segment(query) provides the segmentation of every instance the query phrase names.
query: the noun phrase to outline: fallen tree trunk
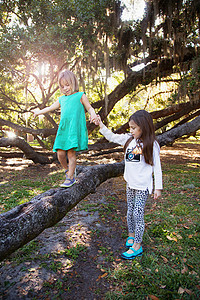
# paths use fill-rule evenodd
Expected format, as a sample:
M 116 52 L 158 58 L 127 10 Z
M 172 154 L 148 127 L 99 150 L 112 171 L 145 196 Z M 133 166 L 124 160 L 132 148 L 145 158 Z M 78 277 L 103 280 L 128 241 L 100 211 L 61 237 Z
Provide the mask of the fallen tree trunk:
M 0 260 L 2 260 L 22 246 L 36 237 L 46 229 L 58 223 L 66 214 L 68 212 L 90 193 L 94 193 L 96 188 L 103 182 L 110 178 L 119 176 L 123 174 L 124 164 L 123 162 L 119 163 L 95 166 L 82 168 L 82 172 L 78 174 L 77 179 L 78 183 L 67 189 L 60 188 L 52 189 L 42 194 L 35 197 L 27 203 L 20 205 L 9 211 L 0 215 Z

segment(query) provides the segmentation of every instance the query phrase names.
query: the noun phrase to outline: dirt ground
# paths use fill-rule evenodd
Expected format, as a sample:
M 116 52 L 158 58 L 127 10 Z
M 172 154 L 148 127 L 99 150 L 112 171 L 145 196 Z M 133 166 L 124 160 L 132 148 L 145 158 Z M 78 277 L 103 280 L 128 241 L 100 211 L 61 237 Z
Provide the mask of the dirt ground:
M 35 247 L 23 261 L 24 250 L 20 249 L 9 258 L 3 261 L 0 266 L 0 299 L 7 299 L 11 300 L 24 299 L 80 299 L 85 299 L 89 300 L 100 299 L 105 299 L 105 294 L 113 289 L 112 283 L 109 279 L 108 270 L 112 270 L 118 266 L 121 260 L 120 255 L 125 249 L 124 244 L 126 236 L 126 206 L 125 183 L 122 177 L 110 179 L 97 188 L 96 194 L 90 194 L 83 200 L 71 211 L 54 227 L 47 229 L 34 240 Z M 39 173 L 41 178 L 45 177 L 53 170 L 60 170 L 60 166 L 55 164 L 43 166 L 39 165 L 35 165 L 30 161 L 23 159 L 12 160 L 8 159 L 2 162 L 0 177 L 4 176 L 9 173 L 12 178 L 15 176 L 15 170 L 23 170 L 23 176 L 34 176 Z M 200 163 L 200 152 L 199 145 L 181 143 L 171 147 L 163 147 L 161 150 L 161 161 L 168 164 L 192 162 Z M 89 158 L 83 155 L 78 158 L 78 164 L 84 163 L 87 158 L 87 163 L 105 163 L 118 161 L 122 159 L 123 153 L 115 153 L 89 159 Z M 145 210 L 150 209 L 154 199 L 150 197 Z M 105 217 L 105 206 L 107 209 L 107 214 Z M 144 245 L 144 250 L 148 247 Z

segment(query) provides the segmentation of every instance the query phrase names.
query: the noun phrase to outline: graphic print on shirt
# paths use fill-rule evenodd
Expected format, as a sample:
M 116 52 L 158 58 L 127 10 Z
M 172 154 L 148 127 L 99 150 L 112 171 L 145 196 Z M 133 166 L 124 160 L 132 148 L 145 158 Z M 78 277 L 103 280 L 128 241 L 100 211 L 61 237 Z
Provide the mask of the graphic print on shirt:
M 135 162 L 139 162 L 140 160 L 140 159 L 142 152 L 142 148 L 137 145 L 133 148 L 134 147 L 130 148 L 127 148 L 126 157 L 126 161 Z

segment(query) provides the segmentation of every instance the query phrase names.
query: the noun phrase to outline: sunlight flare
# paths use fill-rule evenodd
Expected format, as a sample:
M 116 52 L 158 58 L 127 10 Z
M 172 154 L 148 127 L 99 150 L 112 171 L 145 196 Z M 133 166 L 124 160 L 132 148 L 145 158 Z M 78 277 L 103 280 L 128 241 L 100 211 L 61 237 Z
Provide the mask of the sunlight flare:
M 13 139 L 17 136 L 16 135 L 14 132 L 10 131 L 6 131 L 6 134 L 8 138 Z

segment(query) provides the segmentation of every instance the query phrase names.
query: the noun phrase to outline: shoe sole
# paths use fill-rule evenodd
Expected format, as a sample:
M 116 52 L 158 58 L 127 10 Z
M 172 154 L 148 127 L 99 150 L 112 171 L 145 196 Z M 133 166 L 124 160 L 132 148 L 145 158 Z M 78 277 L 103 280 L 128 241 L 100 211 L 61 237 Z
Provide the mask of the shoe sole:
M 126 257 L 122 255 L 121 254 L 121 258 L 125 259 L 129 259 L 130 260 L 143 255 L 143 253 L 142 253 L 140 254 L 139 254 L 135 256 L 130 257 Z

